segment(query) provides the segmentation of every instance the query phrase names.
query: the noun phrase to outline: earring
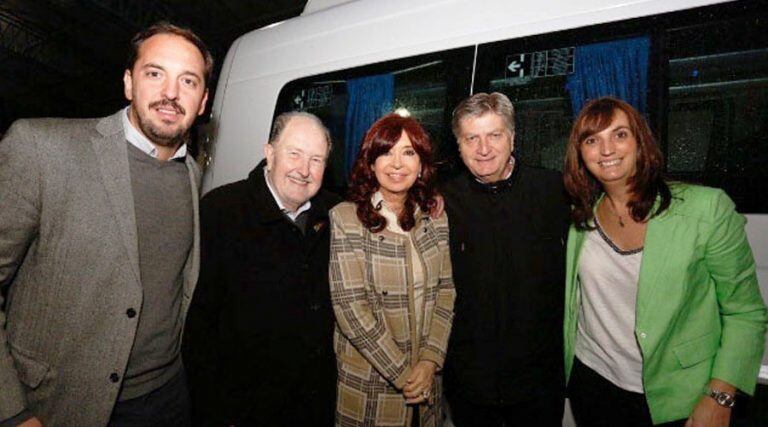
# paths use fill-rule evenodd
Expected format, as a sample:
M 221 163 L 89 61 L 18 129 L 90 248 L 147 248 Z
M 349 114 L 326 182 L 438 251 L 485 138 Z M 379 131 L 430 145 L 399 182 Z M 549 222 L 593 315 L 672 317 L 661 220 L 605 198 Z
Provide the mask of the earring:
M 417 176 L 417 178 L 421 178 L 422 176 L 422 172 L 420 171 Z

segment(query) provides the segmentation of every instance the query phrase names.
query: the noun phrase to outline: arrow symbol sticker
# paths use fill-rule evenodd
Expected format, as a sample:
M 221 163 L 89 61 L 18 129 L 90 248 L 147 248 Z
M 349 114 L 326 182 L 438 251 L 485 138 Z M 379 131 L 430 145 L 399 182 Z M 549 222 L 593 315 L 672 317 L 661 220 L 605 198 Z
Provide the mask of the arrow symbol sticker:
M 512 61 L 508 66 L 509 71 L 514 72 L 516 72 L 522 66 L 516 61 Z

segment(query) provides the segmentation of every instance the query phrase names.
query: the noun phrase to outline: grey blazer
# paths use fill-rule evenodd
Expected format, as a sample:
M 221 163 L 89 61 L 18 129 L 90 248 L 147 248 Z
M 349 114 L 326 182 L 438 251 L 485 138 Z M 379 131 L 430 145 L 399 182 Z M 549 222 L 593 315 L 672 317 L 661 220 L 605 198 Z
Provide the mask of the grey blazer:
M 127 316 L 128 308 L 140 313 L 142 304 L 137 235 L 126 144 L 120 115 L 122 111 L 102 119 L 38 119 L 16 121 L 0 144 L 0 308 L 0 421 L 15 416 L 27 407 L 46 425 L 65 426 L 102 426 L 107 424 L 123 378 L 140 316 Z M 184 269 L 182 316 L 186 314 L 199 271 L 199 240 L 198 195 L 200 171 L 189 156 L 186 160 L 191 184 L 194 213 L 194 233 L 193 246 Z

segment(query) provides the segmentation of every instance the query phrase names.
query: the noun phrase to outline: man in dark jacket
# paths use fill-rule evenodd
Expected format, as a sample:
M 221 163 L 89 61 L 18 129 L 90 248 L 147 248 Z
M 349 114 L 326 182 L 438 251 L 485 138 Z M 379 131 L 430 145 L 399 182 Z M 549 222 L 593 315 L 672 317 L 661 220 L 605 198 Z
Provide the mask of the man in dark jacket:
M 461 102 L 455 110 L 452 124 L 462 159 L 469 170 L 447 183 L 443 189 L 450 228 L 451 257 L 457 295 L 454 320 L 445 367 L 446 392 L 455 426 L 560 426 L 564 407 L 564 385 L 562 355 L 562 340 L 564 268 L 564 240 L 567 230 L 568 210 L 559 173 L 516 164 L 511 154 L 514 146 L 514 121 L 512 103 L 501 93 L 479 93 Z
M 293 112 L 277 116 L 269 141 L 265 146 L 265 159 L 244 180 L 212 190 L 201 202 L 201 273 L 187 321 L 183 356 L 188 370 L 194 420 L 198 425 L 234 426 L 277 425 L 332 425 L 334 416 L 336 371 L 332 342 L 333 320 L 328 281 L 329 235 L 328 210 L 339 201 L 335 196 L 320 189 L 326 160 L 331 147 L 328 131 L 316 117 L 310 114 Z

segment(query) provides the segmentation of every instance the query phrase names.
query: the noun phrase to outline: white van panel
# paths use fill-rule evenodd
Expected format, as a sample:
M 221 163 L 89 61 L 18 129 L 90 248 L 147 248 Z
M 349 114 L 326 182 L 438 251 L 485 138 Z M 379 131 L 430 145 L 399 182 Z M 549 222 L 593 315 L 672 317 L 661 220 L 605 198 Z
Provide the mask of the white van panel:
M 205 170 L 203 192 L 227 183 L 245 178 L 250 170 L 264 157 L 263 146 L 267 141 L 276 101 L 280 89 L 286 81 L 273 77 L 268 79 L 254 80 L 231 86 L 227 88 L 226 100 L 219 111 L 214 110 L 214 137 L 216 142 L 213 148 L 211 165 Z
M 246 34 L 236 41 L 236 50 L 228 54 L 219 84 L 213 110 L 215 148 L 211 164 L 205 173 L 203 191 L 243 178 L 263 156 L 261 146 L 267 139 L 279 90 L 287 83 L 299 78 L 371 63 L 493 41 L 539 34 L 701 6 L 719 2 L 711 0 L 584 0 L 580 1 L 546 0 L 522 3 L 505 0 L 425 0 L 418 2 L 407 0 L 382 1 L 376 0 L 358 0 Z
M 244 177 L 263 157 L 263 145 L 267 140 L 278 96 L 285 84 L 300 78 L 400 58 L 489 42 L 522 37 L 692 8 L 722 2 L 715 0 L 543 0 L 531 2 L 517 2 L 506 0 L 424 0 L 417 2 L 409 0 L 357 0 L 302 16 L 246 34 L 234 43 L 225 60 L 212 110 L 211 136 L 215 139 L 212 160 L 204 175 L 203 192 Z M 747 233 L 757 262 L 757 273 L 764 299 L 768 299 L 768 215 L 748 215 Z M 768 385 L 768 345 L 761 380 Z M 574 425 L 567 414 L 565 425 Z
M 768 215 L 745 215 L 747 218 L 746 233 L 756 261 L 757 274 L 761 292 L 764 301 L 768 301 Z M 760 372 L 759 381 L 764 384 L 768 384 L 768 339 L 765 345 L 765 351 L 763 357 L 762 368 Z
M 232 76 L 232 83 L 296 69 L 309 71 L 301 74 L 309 75 L 397 58 L 480 43 L 544 33 L 716 3 L 711 0 L 649 0 L 629 2 L 610 0 L 555 1 L 527 2 L 523 8 L 518 1 L 496 0 L 482 2 L 459 0 L 427 0 L 416 3 L 408 0 L 391 1 L 359 0 L 318 13 L 293 19 L 267 30 L 249 33 L 242 38 L 242 52 Z M 270 60 L 265 62 L 265 54 Z
M 306 15 L 318 12 L 328 8 L 335 7 L 342 4 L 350 2 L 356 0 L 308 0 L 305 5 L 302 15 Z
M 763 237 L 768 236 L 768 215 L 746 215 L 747 220 L 746 231 L 756 262 L 758 279 L 764 300 L 768 301 L 768 239 Z

